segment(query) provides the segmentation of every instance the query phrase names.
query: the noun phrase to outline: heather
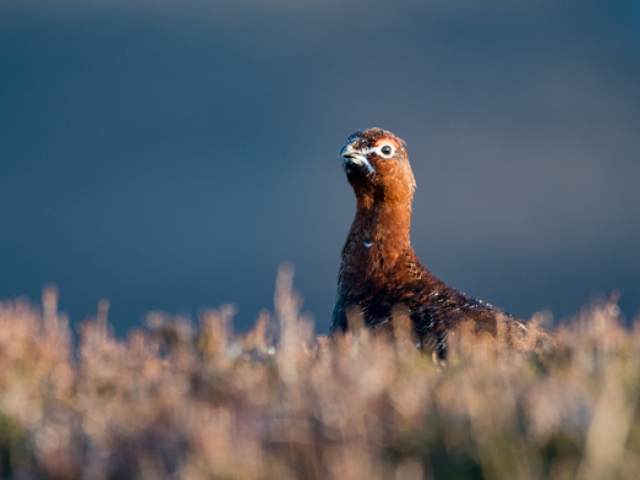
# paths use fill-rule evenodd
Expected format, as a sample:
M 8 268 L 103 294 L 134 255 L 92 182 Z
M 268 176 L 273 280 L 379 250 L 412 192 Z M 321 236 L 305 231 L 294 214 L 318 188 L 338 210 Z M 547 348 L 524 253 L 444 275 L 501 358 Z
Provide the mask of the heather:
M 392 335 L 378 335 L 360 327 L 336 339 L 315 335 L 312 320 L 300 314 L 301 299 L 292 287 L 292 270 L 283 267 L 278 276 L 273 313 L 263 312 L 250 332 L 239 334 L 233 332 L 233 307 L 200 312 L 196 322 L 158 312 L 150 313 L 144 326 L 130 332 L 126 339 L 115 339 L 108 321 L 108 304 L 101 302 L 96 317 L 81 324 L 76 342 L 66 317 L 57 311 L 56 291 L 48 288 L 39 307 L 20 300 L 0 304 L 0 477 L 18 479 L 349 479 L 635 479 L 640 468 L 640 416 L 637 409 L 640 386 L 640 331 L 635 323 L 627 327 L 613 299 L 591 305 L 555 329 L 556 349 L 540 354 L 522 354 L 462 338 L 453 341 L 446 366 L 434 364 L 430 355 L 417 349 L 409 326 L 399 318 Z M 531 321 L 545 325 L 545 315 L 539 314 Z

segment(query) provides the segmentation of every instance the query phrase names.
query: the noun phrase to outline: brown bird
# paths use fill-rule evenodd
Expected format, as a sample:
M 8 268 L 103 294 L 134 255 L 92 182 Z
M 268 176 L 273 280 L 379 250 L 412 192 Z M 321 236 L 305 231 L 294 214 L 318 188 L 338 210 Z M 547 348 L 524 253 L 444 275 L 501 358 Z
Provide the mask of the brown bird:
M 355 193 L 357 201 L 355 217 L 343 248 L 338 282 L 337 297 L 333 315 L 332 332 L 348 330 L 348 317 L 355 309 L 369 327 L 384 328 L 392 325 L 394 309 L 402 305 L 411 320 L 422 347 L 433 351 L 441 359 L 446 356 L 448 333 L 462 327 L 477 334 L 486 333 L 495 339 L 502 331 L 501 340 L 520 350 L 524 350 L 529 324 L 491 305 L 475 299 L 443 283 L 421 264 L 410 243 L 410 229 L 414 191 L 416 185 L 403 140 L 388 131 L 374 128 L 351 134 L 339 152 L 347 178 Z

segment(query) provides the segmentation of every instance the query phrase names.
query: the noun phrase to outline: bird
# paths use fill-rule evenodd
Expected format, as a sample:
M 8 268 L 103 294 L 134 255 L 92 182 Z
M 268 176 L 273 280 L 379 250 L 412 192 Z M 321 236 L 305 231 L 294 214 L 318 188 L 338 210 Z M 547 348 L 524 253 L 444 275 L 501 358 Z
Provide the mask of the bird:
M 367 327 L 386 329 L 393 328 L 394 314 L 400 306 L 410 319 L 420 348 L 431 350 L 435 362 L 446 360 L 449 335 L 459 330 L 470 330 L 474 335 L 488 337 L 521 351 L 526 350 L 531 343 L 527 338 L 532 328 L 531 324 L 483 301 L 474 298 L 445 284 L 423 266 L 411 245 L 410 238 L 413 199 L 416 183 L 409 161 L 405 141 L 388 131 L 377 127 L 353 132 L 339 152 L 347 179 L 356 196 L 356 213 L 342 251 L 331 331 L 334 336 L 349 329 L 350 316 L 357 315 Z

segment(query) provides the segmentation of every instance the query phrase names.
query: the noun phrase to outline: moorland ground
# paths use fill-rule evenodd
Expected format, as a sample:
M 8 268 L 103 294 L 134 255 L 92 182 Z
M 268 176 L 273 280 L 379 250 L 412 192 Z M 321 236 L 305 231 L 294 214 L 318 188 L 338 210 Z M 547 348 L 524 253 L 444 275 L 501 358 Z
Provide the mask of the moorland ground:
M 333 340 L 314 334 L 312 321 L 299 314 L 300 299 L 292 289 L 292 272 L 282 269 L 277 283 L 274 313 L 263 312 L 250 332 L 234 335 L 232 307 L 201 312 L 197 323 L 160 313 L 150 313 L 145 326 L 130 332 L 126 339 L 115 339 L 107 320 L 107 303 L 101 303 L 96 318 L 81 324 L 76 340 L 64 315 L 58 312 L 55 290 L 45 290 L 41 307 L 19 300 L 0 305 L 0 478 L 47 479 L 387 479 L 636 479 L 640 468 L 640 324 L 625 325 L 614 299 L 591 305 L 556 329 L 557 350 L 544 356 L 524 355 L 464 340 L 454 342 L 446 367 L 434 365 L 431 356 L 415 348 L 410 331 L 399 322 L 392 338 L 361 329 Z

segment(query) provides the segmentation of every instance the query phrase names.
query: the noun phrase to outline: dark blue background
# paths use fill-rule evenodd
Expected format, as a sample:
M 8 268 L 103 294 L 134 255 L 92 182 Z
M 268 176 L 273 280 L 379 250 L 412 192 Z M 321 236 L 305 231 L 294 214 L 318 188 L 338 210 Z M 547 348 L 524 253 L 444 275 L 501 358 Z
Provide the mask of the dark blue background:
M 94 313 L 99 298 L 111 300 L 111 319 L 120 335 L 139 323 L 149 309 L 194 315 L 199 308 L 231 302 L 239 306 L 238 329 L 249 328 L 261 307 L 271 307 L 276 267 L 287 259 L 297 267 L 296 284 L 305 297 L 305 309 L 315 313 L 318 331 L 328 331 L 340 251 L 354 212 L 354 199 L 336 154 L 350 132 L 379 125 L 406 139 L 418 186 L 412 234 L 414 246 L 428 268 L 449 284 L 524 317 L 548 307 L 557 317 L 575 313 L 595 295 L 621 290 L 621 307 L 630 317 L 640 310 L 640 12 L 635 1 L 551 1 L 519 2 L 495 0 L 380 1 L 346 0 L 256 2 L 247 0 L 170 2 L 160 1 L 5 1 L 0 2 L 0 299 L 22 295 L 37 300 L 44 285 L 55 282 L 61 292 L 60 304 L 74 323 Z

